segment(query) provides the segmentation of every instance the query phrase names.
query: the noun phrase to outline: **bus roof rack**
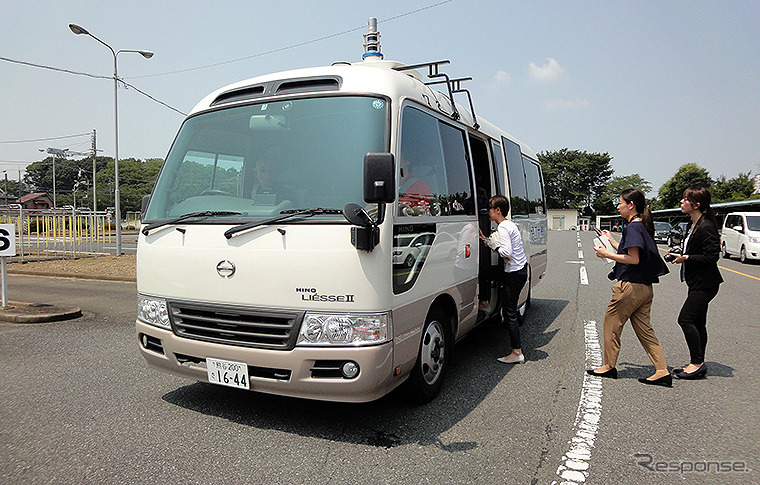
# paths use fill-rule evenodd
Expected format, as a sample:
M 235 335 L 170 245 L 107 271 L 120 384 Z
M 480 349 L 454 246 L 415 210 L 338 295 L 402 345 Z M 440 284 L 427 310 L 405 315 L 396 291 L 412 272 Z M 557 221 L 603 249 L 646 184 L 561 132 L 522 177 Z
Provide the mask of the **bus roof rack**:
M 470 108 L 473 121 L 473 125 L 476 130 L 480 126 L 477 120 L 472 99 L 471 94 L 468 89 L 461 87 L 461 82 L 470 81 L 473 79 L 470 77 L 463 78 L 459 78 L 453 79 L 448 80 L 451 85 L 451 93 L 465 93 L 467 96 Z M 446 83 L 448 81 L 434 81 L 436 82 L 424 83 L 429 86 Z
M 435 61 L 407 66 L 394 67 L 393 70 L 402 71 L 418 69 L 428 67 L 428 76 L 430 79 L 443 77 L 446 81 L 441 81 L 440 84 L 446 83 L 448 89 L 452 112 L 451 116 L 457 121 L 460 117 L 454 101 L 452 85 L 451 81 L 447 74 L 440 72 L 439 67 L 450 63 L 449 59 L 448 60 Z

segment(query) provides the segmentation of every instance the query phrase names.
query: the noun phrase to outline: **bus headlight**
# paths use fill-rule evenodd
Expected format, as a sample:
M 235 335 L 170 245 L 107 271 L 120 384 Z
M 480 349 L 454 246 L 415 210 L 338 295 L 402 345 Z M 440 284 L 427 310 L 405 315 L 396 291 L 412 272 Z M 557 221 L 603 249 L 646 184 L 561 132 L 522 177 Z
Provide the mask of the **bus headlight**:
M 141 321 L 161 328 L 170 329 L 171 327 L 169 320 L 166 302 L 164 299 L 147 297 L 148 296 L 138 295 L 138 301 L 137 318 Z
M 306 313 L 298 336 L 297 345 L 340 345 L 357 346 L 381 343 L 389 340 L 389 317 L 387 313 L 373 314 L 330 314 Z

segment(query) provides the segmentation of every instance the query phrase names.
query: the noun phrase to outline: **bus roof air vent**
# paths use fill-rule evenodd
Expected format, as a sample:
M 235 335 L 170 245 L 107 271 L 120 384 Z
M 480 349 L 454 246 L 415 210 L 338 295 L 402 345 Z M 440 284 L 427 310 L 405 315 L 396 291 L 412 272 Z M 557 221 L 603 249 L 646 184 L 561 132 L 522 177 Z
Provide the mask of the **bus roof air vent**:
M 237 101 L 251 99 L 263 96 L 265 92 L 265 85 L 257 85 L 255 86 L 249 86 L 225 92 L 219 95 L 210 105 L 213 106 L 220 104 Z
M 280 82 L 274 89 L 274 94 L 286 94 L 304 92 L 339 90 L 342 80 L 339 76 L 324 77 L 303 78 L 287 80 Z

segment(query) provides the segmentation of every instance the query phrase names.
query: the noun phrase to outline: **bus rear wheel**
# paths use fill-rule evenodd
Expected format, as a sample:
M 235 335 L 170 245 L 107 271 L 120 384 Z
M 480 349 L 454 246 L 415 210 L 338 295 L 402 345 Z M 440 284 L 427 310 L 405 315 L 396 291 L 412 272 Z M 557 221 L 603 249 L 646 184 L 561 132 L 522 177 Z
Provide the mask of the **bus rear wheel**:
M 423 328 L 422 336 L 417 358 L 411 373 L 406 383 L 406 390 L 410 400 L 420 404 L 428 403 L 440 392 L 445 372 L 448 367 L 451 354 L 452 338 L 450 326 L 450 321 L 442 310 L 435 308 L 430 311 Z

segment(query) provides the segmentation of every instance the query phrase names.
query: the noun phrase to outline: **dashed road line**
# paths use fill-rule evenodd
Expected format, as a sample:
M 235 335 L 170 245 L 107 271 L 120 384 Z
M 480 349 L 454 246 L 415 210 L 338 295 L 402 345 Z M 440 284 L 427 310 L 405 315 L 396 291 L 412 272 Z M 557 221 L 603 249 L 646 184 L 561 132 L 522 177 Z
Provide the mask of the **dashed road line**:
M 573 428 L 576 432 L 569 442 L 570 446 L 567 452 L 562 457 L 563 462 L 558 468 L 556 474 L 562 481 L 554 481 L 553 484 L 575 484 L 584 483 L 589 476 L 590 460 L 598 430 L 602 411 L 602 378 L 585 373 L 578 408 Z M 602 365 L 602 354 L 595 321 L 584 322 L 585 358 L 586 368 L 596 368 Z

